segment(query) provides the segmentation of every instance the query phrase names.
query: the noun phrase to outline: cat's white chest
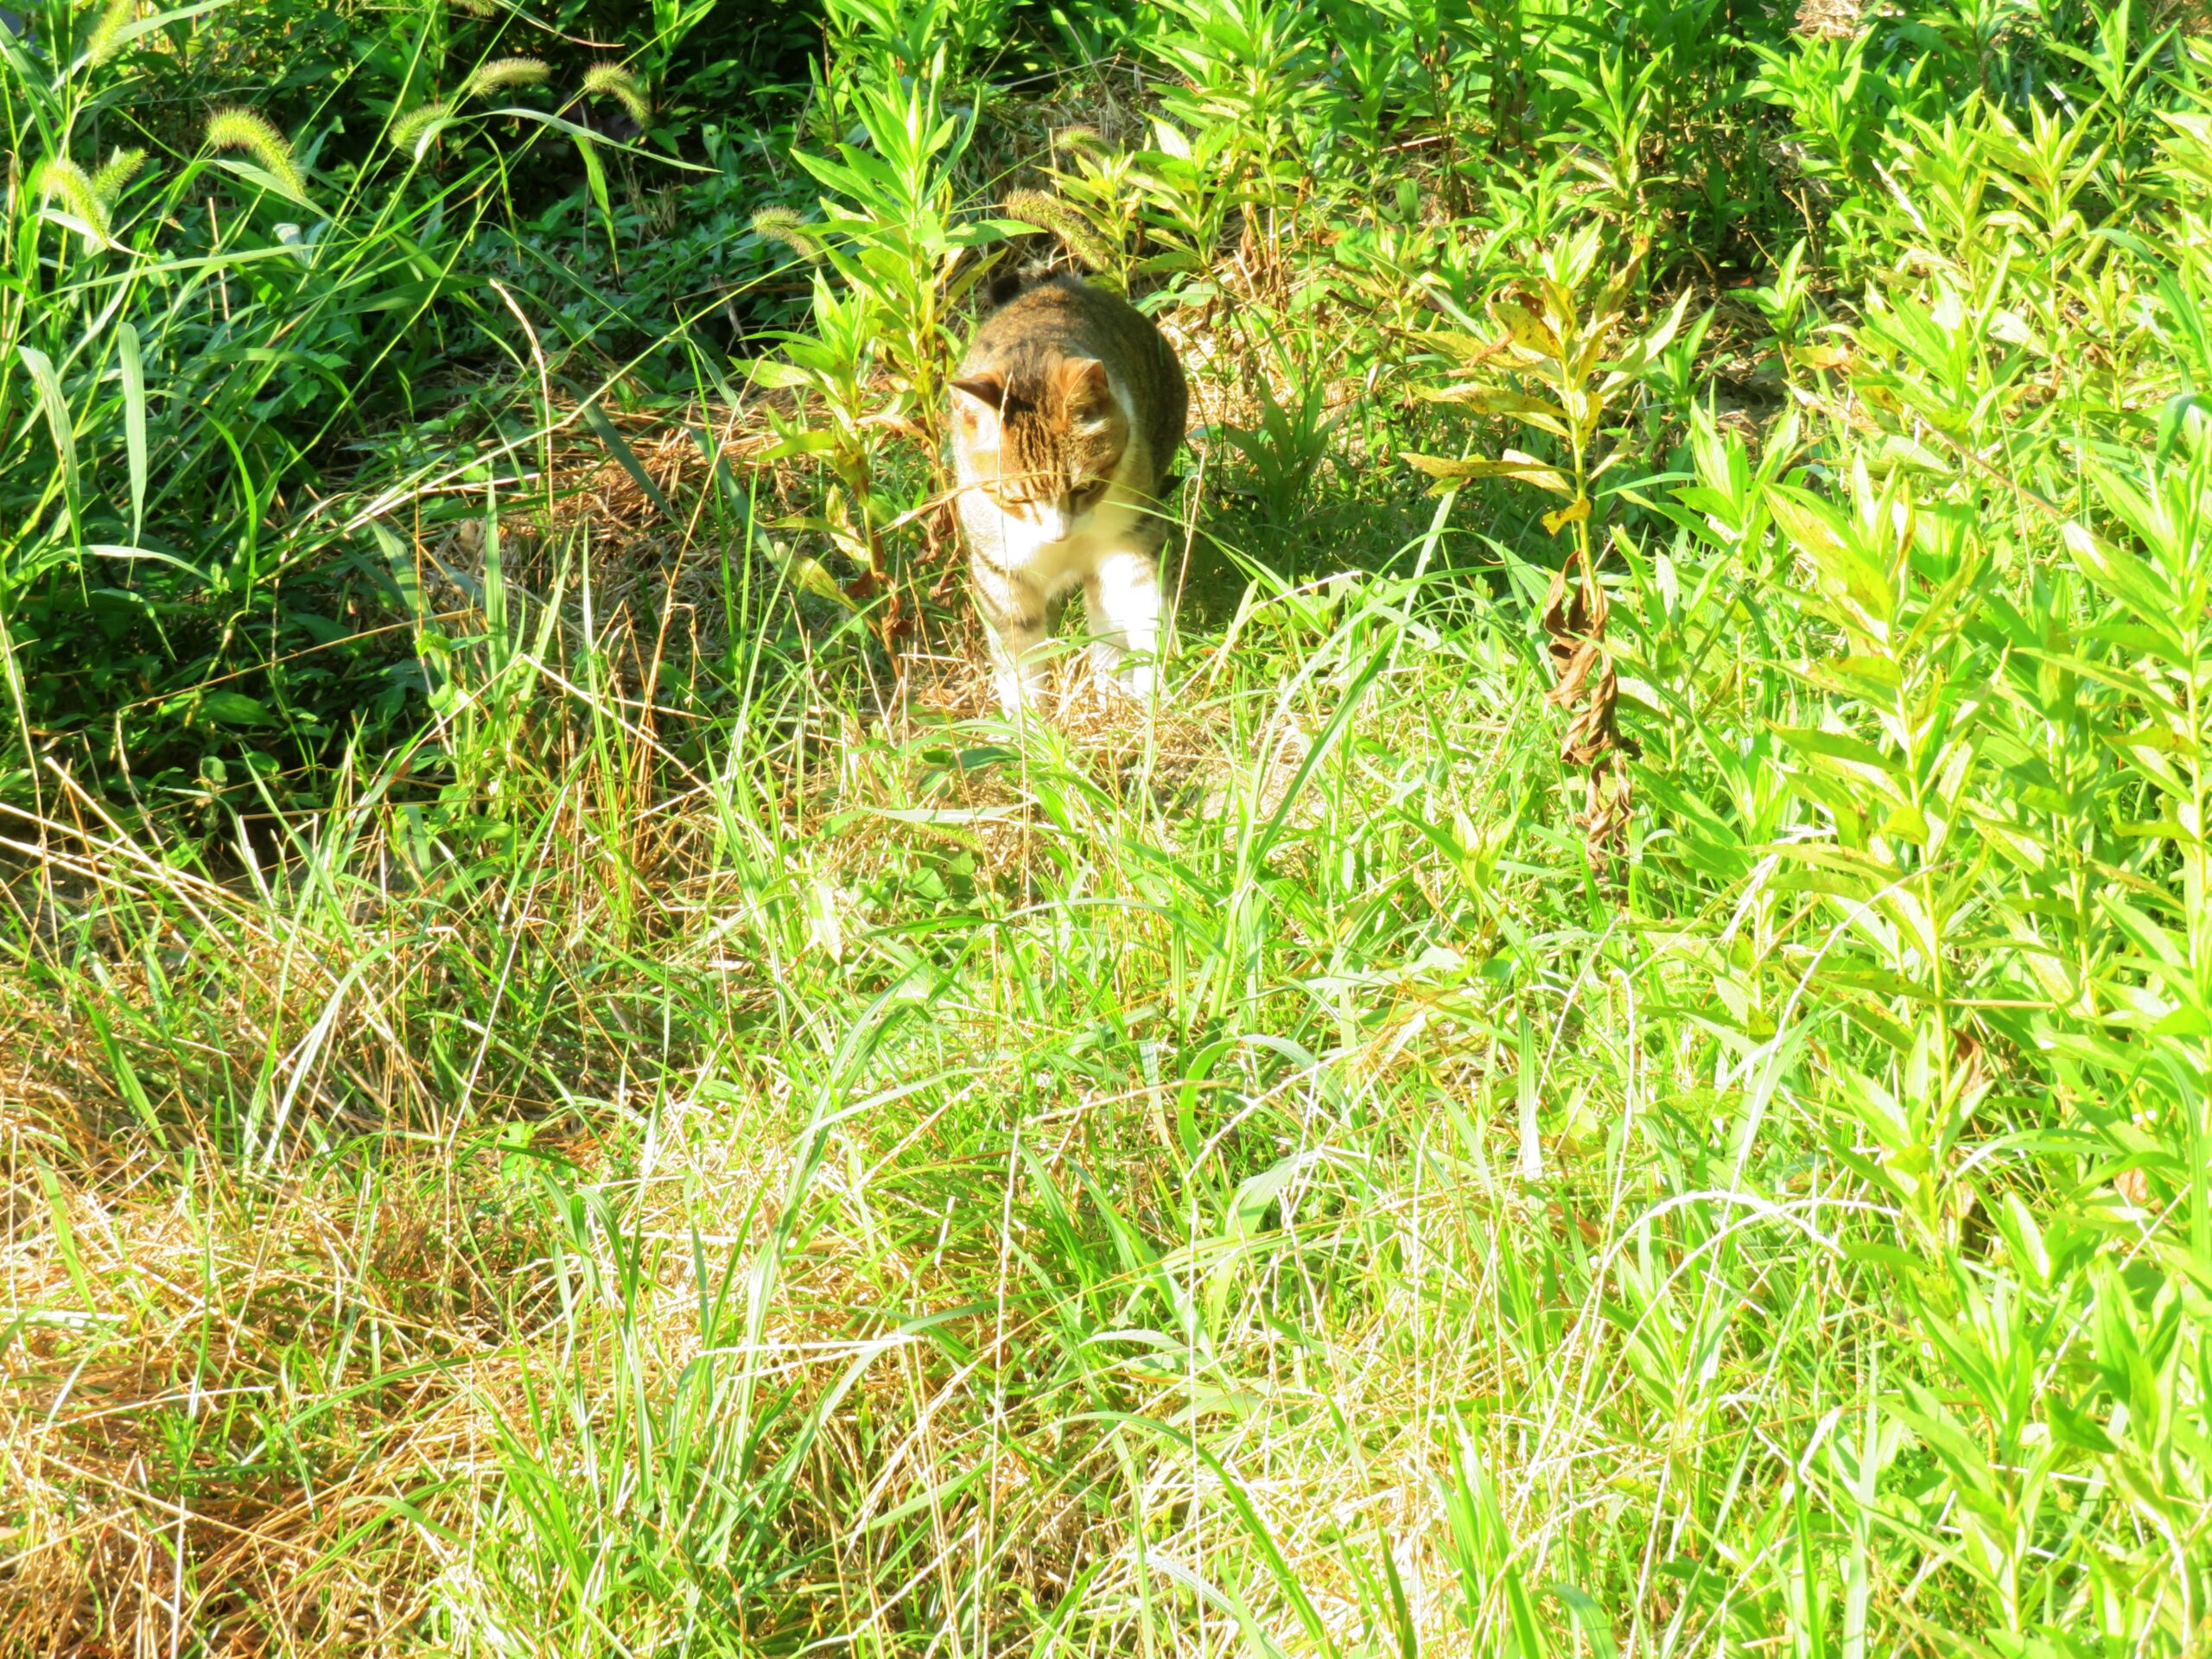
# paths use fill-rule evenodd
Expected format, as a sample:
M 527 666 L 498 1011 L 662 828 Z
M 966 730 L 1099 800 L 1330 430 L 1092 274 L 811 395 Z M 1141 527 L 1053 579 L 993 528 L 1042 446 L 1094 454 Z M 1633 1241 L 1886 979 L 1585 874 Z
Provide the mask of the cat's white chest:
M 988 530 L 983 540 L 990 562 L 1012 573 L 1018 573 L 1052 597 L 1084 582 L 1107 554 L 1128 545 L 1142 510 L 1116 483 L 1102 500 L 1076 519 L 1063 539 L 1049 539 L 1046 528 L 1028 519 L 1004 512 L 983 498 L 968 511 L 970 531 Z

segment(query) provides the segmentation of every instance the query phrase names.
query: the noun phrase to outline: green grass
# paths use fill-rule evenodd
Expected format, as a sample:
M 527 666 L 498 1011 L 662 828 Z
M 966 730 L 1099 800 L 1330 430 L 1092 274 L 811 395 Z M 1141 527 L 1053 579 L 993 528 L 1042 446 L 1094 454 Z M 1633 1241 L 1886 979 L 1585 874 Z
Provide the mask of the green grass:
M 590 223 L 618 265 L 661 209 L 611 148 L 606 212 L 586 180 L 549 207 L 499 133 L 430 170 L 353 156 L 338 276 L 226 319 L 257 380 L 192 404 L 195 353 L 275 206 L 185 260 L 170 243 L 207 166 L 157 156 L 160 200 L 97 257 L 19 194 L 0 339 L 44 354 L 0 365 L 10 738 L 1 934 L 0 1651 L 39 1654 L 1745 1656 L 2118 1659 L 2212 1650 L 2212 434 L 2200 404 L 2212 181 L 2202 45 L 2126 14 L 1873 16 L 1826 41 L 1765 15 L 1616 7 L 1628 54 L 1560 15 L 1196 2 L 1137 19 L 1077 5 L 1058 35 L 995 6 L 833 6 L 829 67 L 798 124 L 712 152 L 774 157 L 826 194 L 772 287 L 810 308 L 724 353 L 688 323 L 616 361 L 642 306 L 558 239 Z M 943 538 L 932 401 L 1009 186 L 1046 172 L 1185 351 L 1198 419 L 1179 513 L 1181 633 L 1153 715 L 1069 695 L 1038 721 L 1000 719 Z M 429 318 L 343 347 L 348 397 L 317 404 L 281 365 L 283 318 L 344 316 L 356 287 Z M 121 69 L 7 106 L 22 148 L 123 117 Z M 376 40 L 512 56 L 502 27 L 400 10 Z M 187 570 L 109 593 L 99 573 L 124 520 Z M 1630 789 L 1618 844 L 1580 824 L 1590 768 Z M 689 156 L 683 87 L 655 84 L 653 144 Z M 1586 364 L 1540 331 L 1618 311 Z M 378 122 L 463 75 L 402 75 Z M 1561 620 L 1583 582 L 1603 583 L 1603 623 Z M 306 647 L 359 653 L 302 691 Z M 687 202 L 724 222 L 728 168 Z M 674 64 L 671 12 L 637 54 Z

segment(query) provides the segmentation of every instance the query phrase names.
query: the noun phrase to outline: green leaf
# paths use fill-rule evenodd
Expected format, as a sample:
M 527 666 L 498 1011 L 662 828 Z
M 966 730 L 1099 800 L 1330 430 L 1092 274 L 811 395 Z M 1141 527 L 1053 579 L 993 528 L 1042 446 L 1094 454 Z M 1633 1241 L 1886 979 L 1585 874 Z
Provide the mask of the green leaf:
M 2164 633 L 2164 626 L 2172 620 L 2174 598 L 2171 587 L 2139 557 L 2095 536 L 2079 524 L 2069 520 L 2062 528 L 2062 537 L 2078 569 L 2091 581 L 2126 605 L 2142 621 Z
M 429 614 L 421 589 L 413 553 L 386 524 L 373 518 L 366 524 L 372 537 L 384 555 L 393 582 L 399 593 L 404 610 L 414 625 L 419 628 L 428 624 Z
M 592 400 L 582 404 L 582 415 L 609 454 L 624 469 L 663 515 L 672 521 L 679 518 L 631 448 L 607 417 L 598 403 Z
M 289 182 L 256 162 L 226 156 L 212 157 L 212 165 L 230 173 L 272 194 L 310 208 L 314 207 L 313 202 Z
M 168 553 L 121 544 L 94 543 L 88 543 L 86 550 L 101 557 L 140 561 L 167 565 L 188 574 L 200 582 L 208 582 L 207 573 L 184 560 Z
M 18 345 L 18 354 L 33 379 L 62 473 L 65 498 L 73 526 L 78 519 L 79 470 L 72 416 L 51 360 L 38 348 L 25 343 Z
M 1857 537 L 1836 509 L 1802 488 L 1777 485 L 1770 489 L 1768 502 L 1770 512 L 1795 546 L 1812 561 L 1824 588 L 1857 609 L 1864 618 L 1885 626 L 1891 619 L 1895 602 L 1886 572 L 1864 554 Z
M 1803 754 L 1834 758 L 1891 775 L 1903 776 L 1904 770 L 1903 764 L 1872 744 L 1846 734 L 1819 728 L 1789 727 L 1770 722 L 1768 728 L 1786 743 Z
M 651 162 L 655 167 L 698 174 L 715 174 L 718 168 L 632 144 L 617 142 L 591 129 L 541 110 L 521 106 L 502 106 L 481 111 L 483 118 L 506 118 L 531 122 L 604 149 Z
M 589 137 L 576 135 L 573 141 L 583 164 L 591 196 L 599 211 L 612 246 L 616 235 L 609 194 L 603 167 L 597 152 L 596 141 Z
M 1549 1586 L 1551 1592 L 1565 1605 L 1575 1624 L 1580 1627 L 1593 1655 L 1616 1659 L 1619 1650 L 1613 1630 L 1600 1605 L 1591 1594 L 1565 1581 L 1555 1581 Z
M 2098 1421 L 2052 1392 L 2044 1397 L 2044 1411 L 2056 1438 L 2077 1448 L 2102 1455 L 2117 1455 L 2122 1450 Z
M 1691 296 L 1691 289 L 1685 288 L 1672 310 L 1656 329 L 1639 342 L 1630 355 L 1636 359 L 1647 360 L 1658 356 L 1666 350 L 1680 329 Z
M 1891 1398 L 1884 1402 L 1887 1410 L 1912 1430 L 1921 1441 L 1947 1465 L 1951 1477 L 1950 1488 L 1961 1503 L 2001 1531 L 2009 1521 L 1990 1465 L 1975 1440 L 1933 1393 L 1920 1384 L 1908 1380 L 1903 1385 L 1905 1399 Z
M 123 25 L 107 36 L 108 49 L 111 54 L 151 33 L 204 15 L 232 3 L 233 0 L 200 0 L 196 3 L 158 12 Z
M 772 390 L 810 389 L 815 385 L 815 378 L 803 369 L 773 358 L 759 358 L 740 361 L 738 366 L 743 369 L 753 384 Z
M 827 569 L 812 557 L 794 554 L 784 562 L 784 572 L 795 586 L 818 597 L 830 601 L 849 611 L 856 608 L 853 599 L 843 589 Z
M 268 727 L 278 723 L 276 717 L 265 704 L 245 694 L 226 689 L 207 691 L 200 700 L 200 711 L 216 722 L 226 725 L 245 727 Z

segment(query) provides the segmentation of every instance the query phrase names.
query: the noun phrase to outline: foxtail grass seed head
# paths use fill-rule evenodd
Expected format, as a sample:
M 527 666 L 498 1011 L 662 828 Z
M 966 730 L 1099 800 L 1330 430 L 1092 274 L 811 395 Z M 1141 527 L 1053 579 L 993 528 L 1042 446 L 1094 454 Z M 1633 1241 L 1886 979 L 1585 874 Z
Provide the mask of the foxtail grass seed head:
M 91 180 L 92 187 L 104 204 L 111 206 L 117 196 L 143 168 L 146 159 L 146 151 L 139 148 L 118 148 Z
M 462 90 L 461 97 L 482 96 L 510 88 L 540 85 L 549 78 L 550 67 L 539 59 L 517 56 L 492 60 L 480 66 L 469 77 Z
M 276 180 L 287 193 L 303 200 L 307 195 L 307 179 L 295 161 L 291 145 L 271 123 L 254 111 L 232 107 L 215 112 L 207 124 L 205 141 L 211 149 L 242 149 Z
M 773 207 L 758 211 L 752 219 L 752 229 L 762 238 L 782 243 L 810 263 L 818 263 L 826 257 L 826 245 L 798 217 L 793 210 L 784 207 Z
M 109 61 L 124 44 L 120 38 L 123 30 L 133 19 L 138 0 L 109 0 L 87 38 L 86 50 L 86 60 L 91 65 L 99 66 Z
M 432 99 L 419 105 L 392 124 L 386 136 L 393 148 L 408 152 L 416 151 L 428 129 L 435 123 L 449 116 L 453 111 L 450 102 L 443 99 Z
M 96 248 L 107 239 L 111 222 L 107 205 L 94 183 L 73 161 L 59 157 L 48 160 L 37 169 L 36 189 L 41 200 L 58 200 L 87 227 L 86 239 L 88 249 Z
M 1119 261 L 1116 251 L 1092 225 L 1065 201 L 1039 190 L 1020 189 L 1007 194 L 1002 205 L 1007 215 L 1035 226 L 1057 236 L 1070 253 L 1090 270 L 1103 272 L 1113 270 Z
M 583 79 L 582 88 L 585 95 L 613 98 L 641 125 L 648 119 L 649 109 L 640 82 L 626 70 L 616 65 L 601 64 L 588 70 Z

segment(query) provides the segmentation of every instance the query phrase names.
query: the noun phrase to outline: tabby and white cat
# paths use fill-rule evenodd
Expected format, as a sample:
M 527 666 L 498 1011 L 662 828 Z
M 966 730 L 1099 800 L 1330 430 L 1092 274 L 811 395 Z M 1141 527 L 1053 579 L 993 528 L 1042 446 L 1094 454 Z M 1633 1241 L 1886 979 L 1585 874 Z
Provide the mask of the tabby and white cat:
M 978 327 L 952 385 L 951 442 L 976 601 L 989 630 L 998 696 L 1012 714 L 1040 690 L 1043 672 L 1033 654 L 1045 638 L 1047 603 L 1080 584 L 1084 588 L 1095 664 L 1110 674 L 1130 651 L 1154 657 L 1160 645 L 1161 602 L 1159 557 L 1166 529 L 1160 503 L 1170 462 L 1185 435 L 1189 395 L 1177 356 L 1153 322 L 1122 300 L 1063 275 L 1019 289 Z M 1128 690 L 1148 701 L 1157 681 L 1155 667 L 1145 662 L 1128 675 Z

